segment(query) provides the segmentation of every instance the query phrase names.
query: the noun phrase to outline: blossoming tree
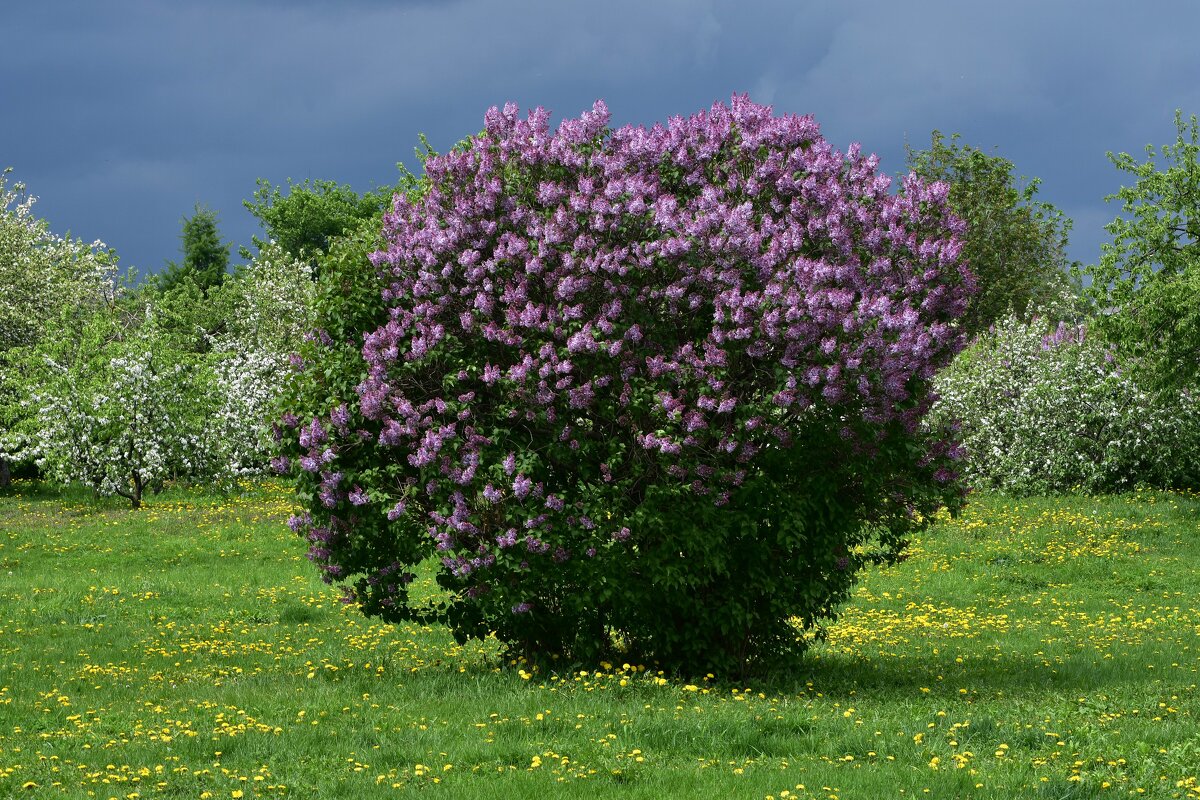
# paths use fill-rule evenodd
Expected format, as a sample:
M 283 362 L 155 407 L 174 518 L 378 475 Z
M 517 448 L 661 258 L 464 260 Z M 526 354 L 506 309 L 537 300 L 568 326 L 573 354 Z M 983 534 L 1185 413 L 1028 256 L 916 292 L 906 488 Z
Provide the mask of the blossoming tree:
M 224 322 L 223 330 L 210 339 L 215 377 L 215 409 L 206 422 L 206 438 L 222 450 L 219 457 L 229 474 L 244 475 L 263 471 L 271 448 L 271 426 L 279 412 L 276 406 L 290 373 L 289 356 L 296 351 L 311 327 L 310 311 L 313 289 L 311 265 L 288 254 L 276 242 L 265 242 L 250 263 L 221 285 L 215 294 Z
M 100 242 L 86 243 L 54 234 L 46 221 L 33 215 L 34 199 L 23 184 L 9 182 L 9 170 L 0 173 L 0 486 L 8 484 L 10 463 L 25 460 L 29 456 L 31 416 L 22 402 L 25 398 L 26 371 L 23 364 L 23 351 L 37 344 L 65 307 L 86 309 L 112 300 L 115 294 L 116 257 Z
M 218 451 L 203 435 L 206 419 L 211 414 L 212 376 L 206 365 L 176 345 L 158 324 L 154 310 L 148 306 L 140 313 L 135 309 L 105 309 L 79 320 L 64 320 L 60 334 L 42 341 L 36 351 L 41 367 L 31 384 L 28 402 L 36 411 L 38 427 L 34 452 L 39 466 L 49 478 L 64 483 L 81 482 L 102 494 L 126 497 L 134 509 L 141 506 L 144 493 L 174 478 L 215 479 L 222 474 Z

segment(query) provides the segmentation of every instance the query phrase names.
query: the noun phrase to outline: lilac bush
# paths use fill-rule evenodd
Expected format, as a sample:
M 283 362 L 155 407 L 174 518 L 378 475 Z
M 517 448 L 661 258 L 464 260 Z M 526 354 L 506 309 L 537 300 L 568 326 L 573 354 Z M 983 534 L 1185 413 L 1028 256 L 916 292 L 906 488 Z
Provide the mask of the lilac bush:
M 522 118 L 513 104 L 487 111 L 484 132 L 427 161 L 423 191 L 398 197 L 384 220 L 384 248 L 371 255 L 382 304 L 361 330 L 361 362 L 347 366 L 345 338 L 323 332 L 302 355 L 301 369 L 315 387 L 285 420 L 286 463 L 296 474 L 309 508 L 291 524 L 311 542 L 310 558 L 366 612 L 390 619 L 444 619 L 460 638 L 494 634 L 516 654 L 587 659 L 618 653 L 689 671 L 741 669 L 769 655 L 802 649 L 804 632 L 834 614 L 864 563 L 894 559 L 924 518 L 958 499 L 953 442 L 923 427 L 933 377 L 964 345 L 957 325 L 973 285 L 960 259 L 962 224 L 946 210 L 947 185 L 905 176 L 895 194 L 873 155 L 833 149 L 810 116 L 783 116 L 736 95 L 731 103 L 659 126 L 611 128 L 604 103 L 550 131 L 548 113 L 539 108 Z M 447 600 L 416 602 L 406 591 L 416 564 L 433 555 Z M 323 375 L 359 374 L 353 394 L 336 396 Z

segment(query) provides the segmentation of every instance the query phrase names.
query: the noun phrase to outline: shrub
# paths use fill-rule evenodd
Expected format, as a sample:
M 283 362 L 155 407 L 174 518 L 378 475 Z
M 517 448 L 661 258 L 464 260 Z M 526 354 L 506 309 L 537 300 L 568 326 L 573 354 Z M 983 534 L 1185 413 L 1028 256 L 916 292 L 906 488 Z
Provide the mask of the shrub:
M 959 420 L 962 441 L 967 454 L 962 466 L 966 478 L 974 487 L 996 489 L 1017 495 L 1044 494 L 1078 490 L 1095 493 L 1131 489 L 1140 484 L 1164 486 L 1194 485 L 1200 430 L 1200 402 L 1191 392 L 1174 390 L 1145 391 L 1118 357 L 1117 350 L 1087 328 L 1087 324 L 1049 326 L 1040 318 L 1027 323 L 1010 315 L 982 336 L 936 379 L 938 399 L 933 418 L 945 423 Z
M 949 441 L 922 431 L 932 377 L 962 347 L 957 325 L 971 286 L 959 262 L 961 224 L 946 211 L 946 186 L 906 177 L 898 194 L 855 145 L 843 155 L 823 140 L 810 117 L 784 116 L 737 96 L 731 104 L 655 127 L 610 129 L 604 104 L 550 132 L 542 109 L 521 120 L 514 105 L 488 111 L 484 132 L 425 164 L 427 187 L 418 197 L 399 195 L 385 221 L 386 248 L 374 254 L 385 306 L 362 338 L 362 379 L 351 393 L 298 407 L 286 420 L 290 453 L 308 508 L 291 523 L 313 543 L 309 557 L 367 613 L 390 619 L 445 619 L 460 639 L 495 634 L 514 654 L 590 661 L 613 653 L 681 670 L 729 672 L 804 646 L 798 633 L 833 615 L 865 562 L 893 560 L 925 517 L 957 498 Z M 406 593 L 415 565 L 432 554 L 446 598 L 419 603 Z M 313 346 L 302 368 L 316 377 L 343 361 L 343 339 L 330 335 L 330 362 Z

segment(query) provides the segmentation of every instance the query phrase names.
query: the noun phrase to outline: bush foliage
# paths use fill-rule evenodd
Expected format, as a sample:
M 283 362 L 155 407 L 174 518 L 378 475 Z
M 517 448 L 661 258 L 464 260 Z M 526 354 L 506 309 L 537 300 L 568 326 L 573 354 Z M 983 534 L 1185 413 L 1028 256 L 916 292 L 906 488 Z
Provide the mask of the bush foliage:
M 514 105 L 488 111 L 484 133 L 427 162 L 424 192 L 399 196 L 384 223 L 385 248 L 374 254 L 383 307 L 350 315 L 370 325 L 343 333 L 362 342 L 357 386 L 328 391 L 355 372 L 345 361 L 345 339 L 324 330 L 306 354 L 307 396 L 286 419 L 291 460 L 309 508 L 292 524 L 312 542 L 310 557 L 368 613 L 391 619 L 444 618 L 461 638 L 495 634 L 516 653 L 587 660 L 620 652 L 680 669 L 729 671 L 802 646 L 794 624 L 810 629 L 834 613 L 864 562 L 895 558 L 925 515 L 957 499 L 949 441 L 922 431 L 932 377 L 963 345 L 957 324 L 972 285 L 959 263 L 961 223 L 946 210 L 947 187 L 908 176 L 895 195 L 873 156 L 834 150 L 810 117 L 774 117 L 770 109 L 735 96 L 732 104 L 653 127 L 610 129 L 603 104 L 551 132 L 541 108 L 521 120 Z M 419 607 L 406 595 L 414 564 L 436 553 L 448 599 Z

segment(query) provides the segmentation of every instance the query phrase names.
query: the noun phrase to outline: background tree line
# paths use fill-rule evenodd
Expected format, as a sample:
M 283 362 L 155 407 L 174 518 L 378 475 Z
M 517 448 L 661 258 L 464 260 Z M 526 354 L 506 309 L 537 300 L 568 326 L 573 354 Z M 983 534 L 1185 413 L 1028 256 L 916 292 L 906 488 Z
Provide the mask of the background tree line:
M 34 198 L 5 171 L 0 186 L 0 486 L 17 473 L 84 482 L 102 492 L 139 495 L 169 480 L 222 481 L 264 467 L 271 451 L 270 425 L 291 368 L 288 361 L 312 326 L 314 297 L 341 298 L 347 315 L 369 315 L 377 286 L 366 256 L 377 243 L 382 214 L 394 192 L 421 192 L 422 181 L 405 174 L 398 183 L 361 194 L 330 180 L 277 186 L 261 180 L 245 206 L 259 220 L 264 234 L 238 250 L 245 263 L 230 270 L 232 245 L 221 238 L 217 213 L 198 204 L 181 225 L 181 258 L 140 283 L 118 271 L 117 254 L 100 242 L 87 243 L 54 233 L 34 212 Z M 1119 462 L 1111 442 L 1137 443 L 1143 453 L 1169 439 L 1179 445 L 1177 459 L 1193 458 L 1187 437 L 1148 419 L 1190 420 L 1200 367 L 1200 177 L 1196 119 L 1177 116 L 1177 140 L 1139 160 L 1128 154 L 1110 154 L 1110 162 L 1134 181 L 1107 198 L 1121 205 L 1097 264 L 1081 268 L 1065 256 L 1070 222 L 1059 210 L 1037 198 L 1038 180 L 1019 178 L 1011 161 L 934 131 L 928 147 L 908 149 L 908 167 L 923 177 L 949 183 L 951 208 L 968 223 L 964 253 L 979 288 L 960 324 L 976 342 L 942 378 L 943 413 L 961 421 L 969 443 L 969 473 L 974 480 L 1015 490 L 1044 491 L 1079 485 L 1113 488 L 1147 479 L 1144 457 Z M 1030 410 L 1019 405 L 1050 385 L 1066 404 L 1059 442 L 1032 441 Z M 1098 376 L 1085 392 L 1061 360 L 1077 358 L 1077 333 L 1042 347 L 1042 335 L 1053 337 L 1061 322 L 1085 331 Z M 1039 345 L 1026 356 L 1042 372 L 1017 380 L 1007 348 L 1036 339 Z M 1094 474 L 1112 474 L 1096 483 L 1068 471 L 1058 476 L 1051 464 L 1080 459 L 1082 451 Z M 1134 391 L 1105 413 L 1087 391 L 1106 397 Z M 1001 425 L 992 411 L 1001 407 L 1025 425 Z M 1155 481 L 1194 480 L 1178 470 Z M 1011 386 L 992 385 L 1004 373 Z M 1129 388 L 1112 388 L 1117 375 Z M 971 421 L 989 419 L 986 431 Z M 328 281 L 341 282 L 331 295 Z

